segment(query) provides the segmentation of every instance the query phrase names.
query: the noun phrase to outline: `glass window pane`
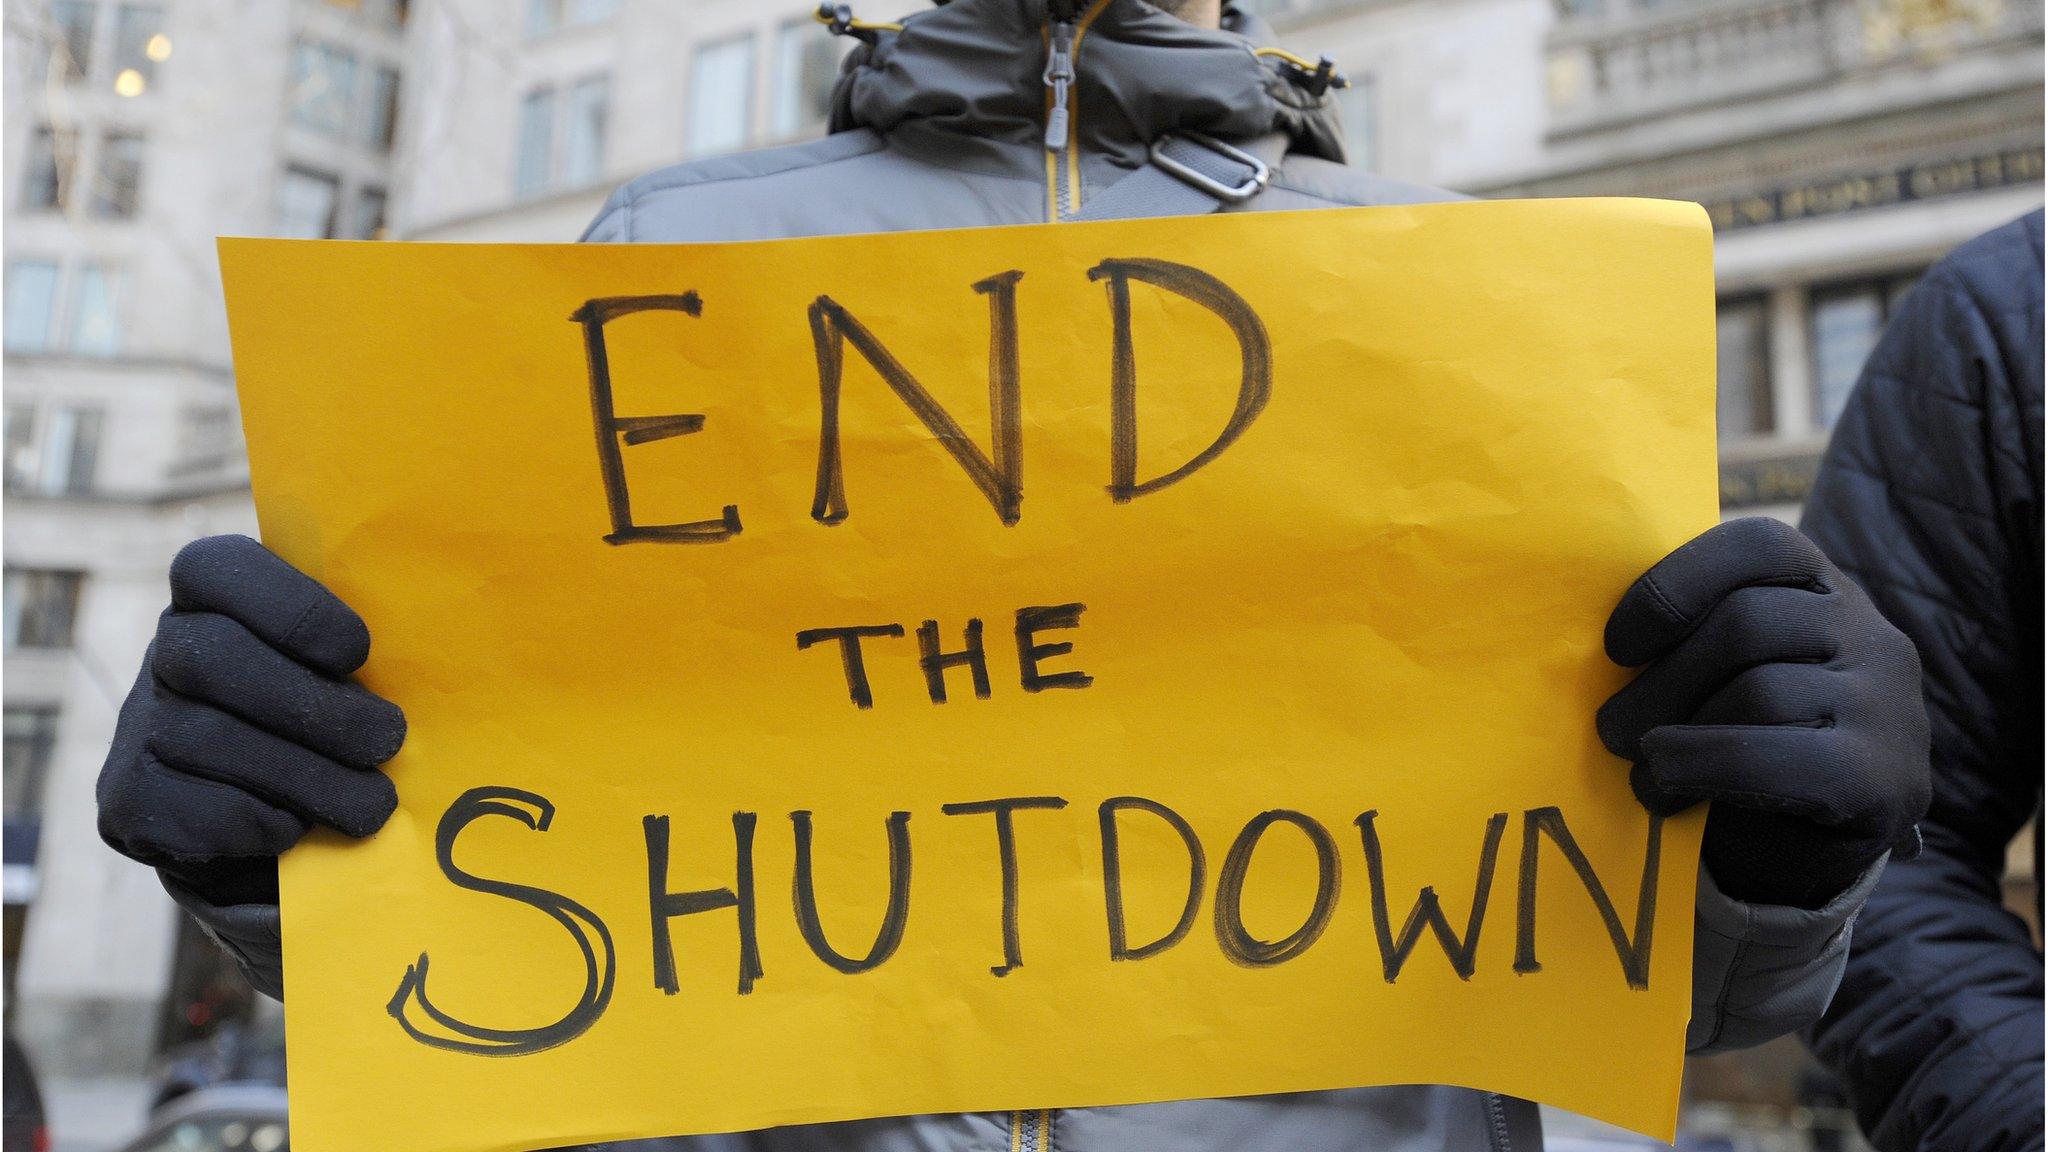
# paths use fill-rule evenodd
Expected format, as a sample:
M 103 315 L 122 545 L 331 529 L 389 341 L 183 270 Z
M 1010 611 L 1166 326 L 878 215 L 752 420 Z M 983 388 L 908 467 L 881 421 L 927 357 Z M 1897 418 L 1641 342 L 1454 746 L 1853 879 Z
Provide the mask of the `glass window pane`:
M 55 740 L 58 713 L 53 708 L 10 708 L 4 709 L 4 748 L 0 748 L 0 765 L 4 765 L 4 779 L 0 779 L 0 796 L 4 796 L 4 810 L 7 817 L 39 813 L 43 788 Z M 11 602 L 13 585 L 10 579 L 8 594 Z
M 104 414 L 96 409 L 80 409 L 73 413 L 72 439 L 69 448 L 69 457 L 63 492 L 68 495 L 91 493 L 95 488 L 97 460 Z
M 290 166 L 284 173 L 279 184 L 276 208 L 278 236 L 311 239 L 332 238 L 335 234 L 339 182 L 335 176 Z
M 786 138 L 794 135 L 805 126 L 806 116 L 803 95 L 803 70 L 805 45 L 815 32 L 815 25 L 805 22 L 786 23 L 777 31 L 774 49 L 772 102 L 769 112 L 769 134 L 777 138 Z
M 70 351 L 80 355 L 110 356 L 118 354 L 122 348 L 120 315 L 121 277 L 118 272 L 101 266 L 88 265 L 79 269 L 75 279 L 70 317 Z
M 123 3 L 120 7 L 116 19 L 113 67 L 115 73 L 133 69 L 146 82 L 154 80 L 157 60 L 166 55 L 160 48 L 152 52 L 152 41 L 162 34 L 163 8 L 156 4 Z
M 38 465 L 37 489 L 46 495 L 84 494 L 92 490 L 98 450 L 102 415 L 99 409 L 61 406 L 50 411 L 45 421 L 45 432 Z
M 528 36 L 538 36 L 548 34 L 561 24 L 563 0 L 529 0 L 526 31 Z
M 385 234 L 387 203 L 387 194 L 381 189 L 366 187 L 357 192 L 356 211 L 347 238 L 359 240 L 382 240 Z
M 551 182 L 553 138 L 554 94 L 551 89 L 542 88 L 530 92 L 521 100 L 518 153 L 515 180 L 515 191 L 523 196 L 536 194 L 546 189 Z
M 1350 86 L 1335 91 L 1346 151 L 1346 161 L 1350 166 L 1370 170 L 1378 166 L 1375 106 L 1373 82 L 1370 77 L 1353 77 Z
M 108 133 L 102 139 L 95 176 L 91 187 L 90 210 L 96 216 L 118 218 L 133 217 L 137 206 L 145 146 L 144 138 L 134 133 Z
M 397 70 L 380 66 L 373 76 L 372 96 L 366 128 L 366 138 L 371 147 L 377 151 L 388 152 L 394 141 L 398 115 L 400 79 Z
M 73 153 L 68 140 L 60 142 L 51 127 L 38 127 L 29 141 L 25 167 L 24 207 L 30 209 L 61 209 L 65 206 L 71 183 Z
M 821 130 L 830 112 L 831 98 L 845 50 L 842 38 L 825 34 L 813 20 L 787 22 L 777 31 L 769 130 L 774 137 L 785 138 Z
M 19 260 L 7 264 L 5 292 L 4 346 L 6 351 L 32 353 L 49 350 L 55 308 L 58 267 L 54 262 Z
M 692 70 L 687 117 L 686 148 L 690 155 L 706 155 L 735 150 L 747 144 L 752 79 L 753 42 L 750 34 L 702 46 L 696 51 Z
M 293 120 L 306 128 L 334 136 L 345 136 L 350 128 L 356 73 L 356 60 L 353 54 L 330 44 L 301 41 L 294 48 L 292 56 L 290 102 Z
M 1861 285 L 1814 294 L 1810 323 L 1814 359 L 1815 417 L 1819 428 L 1831 428 L 1843 409 L 1863 365 L 1880 334 L 1882 323 L 1882 297 L 1876 285 Z
M 579 82 L 566 91 L 564 113 L 564 140 L 561 180 L 567 186 L 578 186 L 594 182 L 602 173 L 606 141 L 610 80 L 600 77 Z
M 573 25 L 591 23 L 606 19 L 615 14 L 619 6 L 619 0 L 567 0 L 566 11 L 566 22 Z
M 55 37 L 50 47 L 49 75 L 63 83 L 77 83 L 88 74 L 89 69 L 97 4 L 80 0 L 60 0 L 50 8 Z
M 32 405 L 24 403 L 8 403 L 4 408 L 5 434 L 4 482 L 6 491 L 26 490 L 32 485 L 35 462 L 34 436 L 36 431 L 35 412 Z
M 1717 312 L 1717 412 L 1719 432 L 1724 439 L 1755 435 L 1772 430 L 1772 397 L 1766 339 L 1767 311 L 1763 300 L 1723 302 Z
M 63 648 L 71 645 L 82 575 L 77 572 L 28 569 L 10 569 L 5 572 L 4 594 L 5 643 L 8 648 Z

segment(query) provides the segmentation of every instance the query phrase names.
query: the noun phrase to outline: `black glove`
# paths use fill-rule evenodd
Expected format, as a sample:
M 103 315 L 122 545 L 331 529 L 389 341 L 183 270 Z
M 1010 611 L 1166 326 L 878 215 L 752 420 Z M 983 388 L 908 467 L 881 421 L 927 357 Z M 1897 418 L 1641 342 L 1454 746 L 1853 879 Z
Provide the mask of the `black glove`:
M 1891 846 L 1909 840 L 1930 799 L 1929 738 L 1915 647 L 1796 529 L 1769 518 L 1752 518 L 1723 523 L 1672 552 L 1629 588 L 1607 623 L 1604 644 L 1611 660 L 1642 672 L 1600 709 L 1596 727 L 1605 746 L 1633 763 L 1630 785 L 1651 812 L 1668 816 L 1701 801 L 1714 801 L 1702 850 L 1707 869 L 1722 892 L 1741 901 L 1817 908 L 1836 897 Z
M 113 849 L 159 869 L 171 894 L 249 965 L 248 948 L 275 947 L 275 907 L 277 899 L 276 858 L 316 823 L 359 838 L 380 829 L 397 804 L 393 784 L 377 767 L 396 754 L 405 736 L 405 718 L 396 706 L 347 679 L 368 657 L 370 638 L 362 619 L 327 590 L 246 536 L 216 536 L 191 543 L 177 555 L 170 572 L 172 603 L 162 617 L 136 684 L 123 706 L 98 788 L 100 834 Z

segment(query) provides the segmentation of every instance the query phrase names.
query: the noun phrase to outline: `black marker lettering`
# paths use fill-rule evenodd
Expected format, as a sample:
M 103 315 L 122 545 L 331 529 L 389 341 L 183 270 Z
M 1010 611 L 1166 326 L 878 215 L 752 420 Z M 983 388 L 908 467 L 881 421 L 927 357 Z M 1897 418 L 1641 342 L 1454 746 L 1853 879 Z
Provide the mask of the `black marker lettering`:
M 1041 796 L 946 804 L 942 806 L 942 813 L 948 816 L 990 814 L 995 816 L 1002 890 L 1001 923 L 1004 961 L 990 970 L 999 978 L 1022 966 L 1018 924 L 1018 867 L 1016 858 L 1013 813 L 1019 810 L 1055 810 L 1064 808 L 1068 802 L 1060 797 Z
M 642 818 L 648 865 L 648 887 L 652 942 L 652 962 L 655 985 L 671 996 L 680 991 L 669 922 L 677 917 L 730 908 L 736 909 L 739 945 L 738 994 L 748 994 L 763 973 L 758 949 L 754 884 L 753 847 L 756 813 L 736 811 L 732 817 L 736 854 L 734 887 L 677 892 L 668 891 L 669 849 L 669 817 L 650 815 Z
M 949 653 L 941 651 L 938 625 L 935 620 L 924 620 L 919 629 L 920 665 L 926 680 L 929 697 L 934 704 L 943 704 L 948 700 L 944 674 L 946 668 L 964 664 L 969 668 L 975 696 L 981 699 L 987 699 L 991 693 L 983 643 L 983 622 L 978 618 L 970 618 L 965 628 L 965 646 L 963 650 Z
M 1467 927 L 1462 941 L 1452 930 L 1434 887 L 1423 887 L 1396 940 L 1391 930 L 1385 881 L 1382 846 L 1375 825 L 1377 811 L 1367 811 L 1356 819 L 1361 833 L 1370 889 L 1373 922 L 1386 982 L 1394 983 L 1427 926 L 1434 934 L 1459 978 L 1469 980 L 1474 973 L 1477 945 L 1492 886 L 1499 846 L 1509 814 L 1494 813 L 1487 823 Z
M 701 315 L 701 299 L 694 290 L 676 295 L 629 296 L 591 299 L 569 317 L 583 327 L 598 455 L 612 531 L 603 538 L 613 544 L 637 542 L 701 543 L 722 541 L 739 533 L 742 527 L 736 505 L 725 505 L 719 519 L 656 525 L 634 524 L 621 444 L 636 445 L 701 431 L 705 419 L 701 414 L 619 417 L 615 412 L 604 326 L 617 317 L 645 311 L 675 311 L 694 317 Z
M 889 843 L 889 896 L 886 912 L 874 944 L 864 958 L 851 958 L 838 953 L 826 939 L 819 915 L 814 884 L 812 842 L 812 812 L 798 811 L 789 814 L 794 826 L 796 858 L 793 897 L 796 918 L 803 937 L 816 956 L 838 972 L 853 974 L 870 970 L 889 960 L 901 943 L 908 914 L 911 871 L 911 847 L 907 830 L 910 812 L 894 811 L 887 820 Z
M 1151 259 L 1109 259 L 1088 270 L 1091 280 L 1107 280 L 1113 326 L 1111 404 L 1112 439 L 1110 494 L 1120 504 L 1178 482 L 1216 458 L 1238 438 L 1263 409 L 1270 396 L 1272 376 L 1271 344 L 1261 321 L 1243 298 L 1212 275 L 1186 265 Z M 1137 450 L 1136 369 L 1132 338 L 1129 281 L 1146 282 L 1205 307 L 1223 319 L 1238 341 L 1241 355 L 1241 379 L 1234 412 L 1214 442 L 1178 468 L 1142 483 L 1136 480 Z
M 1535 930 L 1539 832 L 1550 837 L 1580 878 L 1601 916 L 1630 988 L 1642 991 L 1648 987 L 1661 846 L 1661 817 L 1652 816 L 1649 821 L 1643 869 L 1640 881 L 1633 939 L 1625 931 L 1611 898 L 1555 806 L 1526 810 L 1518 892 L 1516 972 L 1526 974 L 1542 970 L 1535 953 Z
M 1084 688 L 1093 683 L 1093 677 L 1083 672 L 1073 671 L 1046 674 L 1039 671 L 1039 660 L 1069 653 L 1073 647 L 1071 642 L 1036 643 L 1035 633 L 1042 630 L 1076 628 L 1085 605 L 1078 602 L 1053 606 L 1034 606 L 1017 609 L 1015 619 L 1015 636 L 1020 668 L 1020 684 L 1027 691 L 1034 693 L 1053 688 Z
M 839 433 L 839 414 L 845 343 L 851 343 L 964 470 L 1007 526 L 1018 522 L 1022 496 L 1021 414 L 1015 286 L 1024 273 L 1012 270 L 975 282 L 972 290 L 990 297 L 989 381 L 993 461 L 979 449 L 959 425 L 866 327 L 829 296 L 818 296 L 808 311 L 820 384 L 821 432 L 812 517 L 822 524 L 839 524 L 848 516 Z
M 491 1057 L 524 1055 L 556 1047 L 581 1035 L 603 1014 L 612 995 L 616 971 L 613 943 L 606 924 L 590 910 L 560 894 L 540 888 L 478 877 L 459 868 L 451 859 L 455 841 L 469 824 L 488 815 L 509 817 L 540 833 L 548 830 L 554 815 L 553 804 L 535 793 L 504 787 L 479 787 L 464 793 L 447 809 L 436 831 L 436 852 L 441 872 L 458 887 L 522 902 L 548 915 L 571 934 L 582 954 L 585 968 L 584 989 L 576 1004 L 555 1023 L 524 1029 L 491 1028 L 462 1022 L 431 1004 L 426 987 L 429 958 L 425 952 L 406 970 L 386 1009 L 411 1039 L 439 1049 Z M 410 1018 L 407 1010 L 415 1006 L 439 1032 L 430 1031 Z
M 1144 959 L 1178 944 L 1189 932 L 1197 916 L 1205 880 L 1205 855 L 1194 829 L 1178 813 L 1158 802 L 1136 796 L 1120 796 L 1104 801 L 1098 809 L 1111 961 Z M 1181 838 L 1189 856 L 1189 879 L 1187 896 L 1176 924 L 1167 934 L 1154 941 L 1134 948 L 1128 945 L 1123 893 L 1117 813 L 1129 809 L 1148 812 L 1166 821 Z
M 866 672 L 860 642 L 863 637 L 902 637 L 905 629 L 899 624 L 810 629 L 798 632 L 796 638 L 798 650 L 802 651 L 824 640 L 835 640 L 839 643 L 844 673 L 851 701 L 859 708 L 865 709 L 873 707 L 873 696 Z
M 1247 824 L 1230 847 L 1220 872 L 1214 908 L 1215 932 L 1226 958 L 1244 967 L 1273 966 L 1296 957 L 1312 945 L 1327 927 L 1339 890 L 1339 860 L 1335 840 L 1323 825 L 1301 813 L 1287 810 L 1272 810 L 1260 814 Z M 1243 924 L 1241 903 L 1245 880 L 1254 851 L 1267 828 L 1279 821 L 1298 827 L 1309 839 L 1318 857 L 1318 883 L 1313 905 L 1302 926 L 1282 939 L 1269 942 L 1252 937 Z

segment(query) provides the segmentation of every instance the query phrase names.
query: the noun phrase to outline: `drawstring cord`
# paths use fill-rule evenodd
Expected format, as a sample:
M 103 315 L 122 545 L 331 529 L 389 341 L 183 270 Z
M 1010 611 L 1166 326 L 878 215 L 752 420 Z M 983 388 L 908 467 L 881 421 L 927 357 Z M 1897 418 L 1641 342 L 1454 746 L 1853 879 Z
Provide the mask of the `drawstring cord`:
M 835 35 L 850 35 L 871 45 L 875 43 L 880 32 L 902 32 L 902 25 L 897 23 L 865 21 L 855 18 L 850 4 L 825 2 L 819 5 L 813 17 L 823 24 Z
M 1348 78 L 1336 70 L 1334 59 L 1326 55 L 1313 62 L 1299 55 L 1279 47 L 1257 47 L 1252 50 L 1255 57 L 1267 57 L 1279 59 L 1286 66 L 1284 75 L 1314 96 L 1320 96 L 1330 89 L 1344 89 L 1350 86 Z

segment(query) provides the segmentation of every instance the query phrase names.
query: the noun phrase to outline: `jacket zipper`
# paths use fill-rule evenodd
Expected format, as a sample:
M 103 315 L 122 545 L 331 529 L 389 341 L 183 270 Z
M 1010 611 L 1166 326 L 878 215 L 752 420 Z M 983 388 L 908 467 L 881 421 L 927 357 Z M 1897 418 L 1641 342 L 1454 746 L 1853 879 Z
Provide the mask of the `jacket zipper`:
M 1043 75 L 1048 97 L 1047 112 L 1043 144 L 1048 156 L 1048 170 L 1050 219 L 1055 222 L 1071 214 L 1073 209 L 1068 192 L 1068 170 L 1072 160 L 1068 146 L 1070 127 L 1070 89 L 1075 76 L 1073 56 L 1075 39 L 1075 24 L 1072 19 L 1060 18 L 1052 23 L 1049 30 L 1047 62 Z
M 1053 1111 L 1049 1110 L 1024 1110 L 1010 1112 L 1010 1137 L 1009 1152 L 1057 1152 L 1054 1131 Z
M 1094 0 L 1078 11 L 1078 0 L 1048 0 L 1047 57 L 1042 79 L 1046 97 L 1046 117 L 1043 141 L 1047 186 L 1047 221 L 1057 222 L 1073 215 L 1081 209 L 1079 169 L 1078 110 L 1074 95 L 1078 51 L 1092 22 L 1108 6 L 1109 0 Z
M 1504 1102 L 1498 1093 L 1487 1093 L 1483 1099 L 1489 1127 L 1490 1152 L 1512 1152 L 1512 1143 L 1506 1116 Z

